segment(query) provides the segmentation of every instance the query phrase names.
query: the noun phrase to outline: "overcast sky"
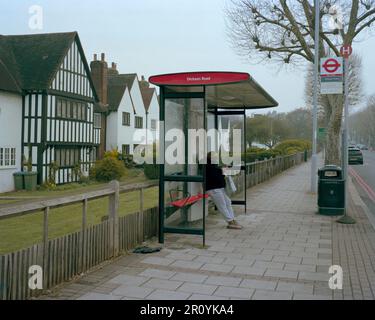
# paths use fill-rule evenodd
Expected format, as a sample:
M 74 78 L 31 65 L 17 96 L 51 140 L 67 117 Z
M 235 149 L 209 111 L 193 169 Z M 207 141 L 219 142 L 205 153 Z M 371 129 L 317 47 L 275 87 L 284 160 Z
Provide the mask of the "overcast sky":
M 57 32 L 78 31 L 89 63 L 94 53 L 106 52 L 107 62 L 117 62 L 120 73 L 135 73 L 148 77 L 154 74 L 187 71 L 212 71 L 216 70 L 249 72 L 280 104 L 279 112 L 289 111 L 305 105 L 303 96 L 304 90 L 304 70 L 279 71 L 275 66 L 266 66 L 252 65 L 238 56 L 230 46 L 226 33 L 224 10 L 229 0 L 66 0 L 62 1 L 50 0 L 0 0 L 0 34 L 22 34 L 37 33 L 29 28 L 29 8 L 33 5 L 40 5 L 44 11 L 43 29 L 36 32 Z M 362 55 L 364 68 L 363 73 L 366 94 L 375 94 L 375 88 L 372 77 L 375 73 L 375 38 L 354 45 L 354 50 Z

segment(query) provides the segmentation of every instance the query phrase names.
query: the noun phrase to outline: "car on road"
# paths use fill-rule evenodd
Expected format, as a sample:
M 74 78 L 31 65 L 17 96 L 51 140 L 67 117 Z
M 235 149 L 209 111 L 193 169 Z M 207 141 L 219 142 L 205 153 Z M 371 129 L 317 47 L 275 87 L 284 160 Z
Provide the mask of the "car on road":
M 361 150 L 368 150 L 368 147 L 367 146 L 362 144 L 358 144 L 357 147 L 358 148 Z
M 364 162 L 363 157 L 362 151 L 358 148 L 349 148 L 349 165 L 363 165 Z

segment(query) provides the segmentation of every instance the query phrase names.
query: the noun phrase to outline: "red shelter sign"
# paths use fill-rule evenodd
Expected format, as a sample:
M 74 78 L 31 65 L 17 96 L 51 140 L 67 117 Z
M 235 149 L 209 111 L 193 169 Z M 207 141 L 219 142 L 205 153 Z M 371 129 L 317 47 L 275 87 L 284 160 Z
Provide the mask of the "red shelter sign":
M 250 80 L 250 76 L 248 73 L 226 72 L 190 72 L 186 73 L 179 73 L 153 76 L 149 78 L 150 83 L 160 86 L 161 85 L 183 86 L 206 85 L 216 85 L 221 84 L 236 83 Z

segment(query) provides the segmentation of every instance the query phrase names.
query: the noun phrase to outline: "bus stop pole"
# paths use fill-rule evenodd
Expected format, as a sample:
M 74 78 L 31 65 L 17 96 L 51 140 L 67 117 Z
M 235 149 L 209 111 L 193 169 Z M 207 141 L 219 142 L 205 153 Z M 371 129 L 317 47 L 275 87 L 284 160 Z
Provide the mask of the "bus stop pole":
M 315 50 L 314 73 L 314 84 L 313 107 L 313 148 L 312 152 L 311 173 L 311 192 L 316 194 L 317 188 L 317 130 L 318 96 L 318 87 L 319 65 L 319 52 L 320 48 L 319 44 L 320 38 L 320 0 L 315 0 Z
M 345 74 L 344 83 L 345 84 L 344 89 L 345 100 L 344 107 L 344 114 L 345 112 L 344 121 L 344 135 L 343 148 L 344 158 L 343 156 L 344 162 L 344 168 L 345 190 L 345 213 L 347 212 L 348 198 L 348 175 L 349 177 L 348 171 L 349 167 L 348 166 L 348 139 L 349 117 L 349 65 L 348 58 L 344 58 L 344 70 Z

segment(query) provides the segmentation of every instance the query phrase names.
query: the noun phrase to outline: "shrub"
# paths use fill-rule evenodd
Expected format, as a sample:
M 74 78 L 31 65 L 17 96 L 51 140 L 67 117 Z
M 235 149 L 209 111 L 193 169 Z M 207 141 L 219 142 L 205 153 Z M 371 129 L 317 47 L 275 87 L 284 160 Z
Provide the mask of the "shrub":
M 311 150 L 311 142 L 307 140 L 286 140 L 284 141 L 279 143 L 275 148 L 275 150 L 278 150 L 281 154 L 286 155 L 291 153 L 289 152 L 295 152 L 293 153 L 302 152 L 306 150 Z
M 280 155 L 280 152 L 277 150 L 268 149 L 256 148 L 251 148 L 247 150 L 246 158 L 246 162 L 249 163 L 257 161 L 260 161 L 268 159 L 274 158 Z
M 74 165 L 73 170 L 72 168 L 74 178 L 80 183 L 85 182 L 87 181 L 85 176 L 82 171 L 82 164 L 80 160 L 79 162 Z
M 292 155 L 300 152 L 302 151 L 298 148 L 294 147 L 287 147 L 289 148 L 285 149 L 285 155 Z
M 120 154 L 119 156 L 119 160 L 123 161 L 124 164 L 126 168 L 130 169 L 134 168 L 136 164 L 135 163 L 133 159 L 134 159 L 133 155 L 127 154 Z
M 123 175 L 125 174 L 126 170 L 123 162 L 111 156 L 108 156 L 103 159 L 96 162 L 94 166 L 91 168 L 90 175 L 91 177 L 100 182 L 108 182 L 114 180 L 120 180 Z
M 279 152 L 283 155 L 288 155 L 294 153 L 303 152 L 306 150 L 311 150 L 312 146 L 311 147 L 311 142 L 306 140 L 298 140 L 294 139 L 296 140 L 286 140 L 282 142 L 275 146 L 274 150 L 280 151 Z
M 113 149 L 109 151 L 105 151 L 104 158 L 108 158 L 119 159 L 120 157 L 120 155 L 117 149 Z

